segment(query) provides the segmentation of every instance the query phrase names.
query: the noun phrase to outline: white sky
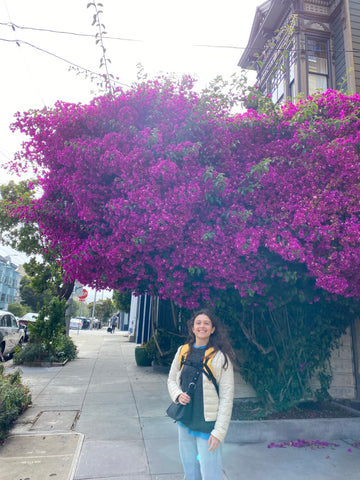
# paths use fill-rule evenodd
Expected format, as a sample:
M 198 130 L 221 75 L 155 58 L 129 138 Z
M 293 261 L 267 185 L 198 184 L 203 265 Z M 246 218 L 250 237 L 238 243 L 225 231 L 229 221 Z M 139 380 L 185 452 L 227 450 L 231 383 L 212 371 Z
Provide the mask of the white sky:
M 136 81 L 137 64 L 141 62 L 146 73 L 153 75 L 160 72 L 174 72 L 178 74 L 191 74 L 199 78 L 199 85 L 204 86 L 218 74 L 227 78 L 238 69 L 237 64 L 247 43 L 256 8 L 265 0 L 191 0 L 103 0 L 103 14 L 101 18 L 108 36 L 138 41 L 104 40 L 108 57 L 111 61 L 110 72 L 123 83 L 129 85 Z M 33 108 L 51 107 L 58 100 L 73 102 L 88 102 L 96 88 L 88 79 L 69 70 L 69 64 L 58 57 L 93 71 L 104 73 L 99 67 L 101 55 L 100 46 L 95 43 L 96 26 L 92 26 L 94 7 L 87 8 L 88 0 L 0 0 L 0 56 L 2 68 L 0 79 L 1 104 L 0 123 L 0 166 L 4 165 L 20 148 L 22 139 L 20 135 L 11 133 L 9 127 L 17 111 L 23 112 Z M 93 35 L 86 37 L 26 29 L 20 27 Z M 7 183 L 12 178 L 0 167 L 0 183 Z M 238 48 L 211 48 L 197 45 L 225 46 Z M 25 43 L 16 44 L 15 39 L 34 45 L 33 47 Z M 16 24 L 15 31 L 8 24 Z

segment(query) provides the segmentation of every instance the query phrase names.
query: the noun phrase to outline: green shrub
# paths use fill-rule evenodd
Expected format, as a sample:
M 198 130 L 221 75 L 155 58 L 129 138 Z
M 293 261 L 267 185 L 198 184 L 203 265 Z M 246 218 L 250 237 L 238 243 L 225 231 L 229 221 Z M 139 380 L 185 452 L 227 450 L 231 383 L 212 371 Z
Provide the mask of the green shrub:
M 144 346 L 147 352 L 149 357 L 153 359 L 158 365 L 165 366 L 167 367 L 171 365 L 172 361 L 179 346 L 185 343 L 186 337 L 173 332 L 158 329 L 158 330 L 150 339 Z
M 30 334 L 29 341 L 26 345 L 16 349 L 13 359 L 15 364 L 20 364 L 36 362 L 62 362 L 76 358 L 77 354 L 77 349 L 71 338 L 63 333 L 65 329 L 65 316 L 66 302 L 55 297 L 49 304 L 44 306 L 41 310 L 35 324 L 30 324 L 29 327 Z
M 77 356 L 77 348 L 73 341 L 69 336 L 65 335 L 62 335 L 58 337 L 56 344 L 56 351 L 59 361 L 63 362 L 64 361 L 70 361 L 76 358 Z
M 50 350 L 45 343 L 34 342 L 30 342 L 16 349 L 13 358 L 13 363 L 17 365 L 28 363 L 41 362 L 60 362 L 69 361 L 75 359 L 77 355 L 77 348 L 70 337 L 61 334 L 54 342 L 54 344 Z
M 13 423 L 18 417 L 31 403 L 31 395 L 29 389 L 21 383 L 21 375 L 19 370 L 7 375 L 4 374 L 4 366 L 0 364 L 0 441 L 4 440 Z

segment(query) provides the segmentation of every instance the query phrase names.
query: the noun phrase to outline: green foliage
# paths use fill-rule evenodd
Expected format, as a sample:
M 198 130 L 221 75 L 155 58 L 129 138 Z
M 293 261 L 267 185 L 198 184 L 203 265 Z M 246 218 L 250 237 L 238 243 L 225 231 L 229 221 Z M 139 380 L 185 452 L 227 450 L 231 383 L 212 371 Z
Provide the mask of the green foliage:
M 49 362 L 57 362 L 57 357 L 51 352 L 47 352 L 44 344 L 40 343 L 32 343 L 30 342 L 25 345 L 21 347 L 16 349 L 13 357 L 13 361 L 15 365 L 28 364 L 26 363 Z
M 27 205 L 34 199 L 34 192 L 28 187 L 28 182 L 22 181 L 18 183 L 10 181 L 8 185 L 0 185 L 0 238 L 2 243 L 9 245 L 13 248 L 29 255 L 33 254 L 34 252 L 38 253 L 40 237 L 37 225 L 31 222 L 19 222 L 19 218 L 16 212 L 11 213 L 12 205 L 16 202 L 18 206 Z
M 29 389 L 21 384 L 21 375 L 19 370 L 7 375 L 4 374 L 4 366 L 0 364 L 0 441 L 4 440 L 13 423 L 18 417 L 31 403 L 31 395 Z
M 48 351 L 43 343 L 32 343 L 30 342 L 16 349 L 13 359 L 14 364 L 18 365 L 30 363 L 47 362 L 62 363 L 66 361 L 70 361 L 75 359 L 77 355 L 77 348 L 70 337 L 66 335 L 59 335 L 54 345 L 54 348 Z
M 31 278 L 24 274 L 20 281 L 20 287 L 21 303 L 24 308 L 30 311 L 37 312 L 41 308 L 48 302 L 50 301 L 51 297 L 50 293 L 47 291 L 40 292 L 36 291 L 33 287 Z
M 49 304 L 44 306 L 40 311 L 37 320 L 34 324 L 29 324 L 30 340 L 33 343 L 43 343 L 49 351 L 54 347 L 54 344 L 58 336 L 64 332 L 65 328 L 65 316 L 66 304 L 65 300 L 61 300 L 56 297 L 51 300 Z
M 8 185 L 0 185 L 0 239 L 2 243 L 9 245 L 16 250 L 24 253 L 30 257 L 30 261 L 24 264 L 24 268 L 27 275 L 21 286 L 22 304 L 30 307 L 30 311 L 36 311 L 49 301 L 52 296 L 68 299 L 73 291 L 73 283 L 63 283 L 63 270 L 58 262 L 59 254 L 45 244 L 39 230 L 38 224 L 34 221 L 21 221 L 19 211 L 30 204 L 35 199 L 36 181 L 28 182 L 24 181 L 17 183 L 10 181 Z
M 8 311 L 14 314 L 15 316 L 20 318 L 24 316 L 28 311 L 28 309 L 22 305 L 18 303 L 13 303 L 8 305 Z
M 252 385 L 261 401 L 270 409 L 283 410 L 297 404 L 302 400 L 316 397 L 320 400 L 329 399 L 328 391 L 332 378 L 329 368 L 329 362 L 332 350 L 337 347 L 340 336 L 344 333 L 352 318 L 359 313 L 359 307 L 355 301 L 338 298 L 336 300 L 326 293 L 315 288 L 313 280 L 306 277 L 299 278 L 290 271 L 279 267 L 278 276 L 273 278 L 267 289 L 267 294 L 263 296 L 256 295 L 243 299 L 233 290 L 229 289 L 216 304 L 220 318 L 225 318 L 230 326 L 233 345 L 237 353 L 240 369 L 244 379 Z M 318 377 L 321 387 L 315 392 L 310 391 L 310 379 Z
M 62 362 L 76 358 L 76 348 L 71 338 L 64 335 L 65 327 L 65 316 L 66 302 L 56 297 L 49 303 L 41 309 L 37 320 L 34 324 L 28 324 L 30 335 L 29 342 L 21 348 L 17 349 L 14 355 L 13 360 L 15 364 L 21 364 L 29 362 Z
M 122 312 L 128 313 L 130 312 L 131 296 L 131 290 L 123 291 L 114 290 L 113 295 L 113 302 L 116 308 L 117 309 Z
M 72 339 L 67 335 L 59 335 L 56 341 L 56 352 L 58 360 L 61 362 L 74 360 L 77 356 L 77 348 Z
M 149 357 L 155 361 L 158 365 L 165 366 L 170 366 L 176 352 L 179 346 L 185 343 L 186 337 L 169 331 L 159 329 L 150 339 L 144 346 L 146 350 Z
M 114 305 L 111 299 L 108 299 L 104 300 L 96 301 L 95 312 L 95 317 L 99 319 L 104 323 L 106 323 L 110 318 L 114 310 Z M 93 305 L 93 303 L 89 303 L 89 307 L 92 311 Z

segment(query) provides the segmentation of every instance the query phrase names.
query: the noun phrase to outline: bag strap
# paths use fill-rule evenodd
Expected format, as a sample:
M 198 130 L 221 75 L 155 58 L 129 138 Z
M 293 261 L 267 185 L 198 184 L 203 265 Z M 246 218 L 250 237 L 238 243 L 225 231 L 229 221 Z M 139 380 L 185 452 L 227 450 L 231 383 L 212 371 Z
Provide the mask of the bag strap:
M 196 386 L 197 381 L 201 372 L 201 370 L 200 365 L 196 372 L 191 382 L 190 382 L 186 393 L 190 396 L 193 394 Z

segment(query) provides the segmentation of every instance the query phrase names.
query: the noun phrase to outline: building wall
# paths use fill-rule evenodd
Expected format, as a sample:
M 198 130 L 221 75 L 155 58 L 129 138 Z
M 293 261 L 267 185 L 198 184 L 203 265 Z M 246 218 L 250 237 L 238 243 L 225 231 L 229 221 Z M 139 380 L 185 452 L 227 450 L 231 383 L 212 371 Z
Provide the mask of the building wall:
M 18 286 L 18 278 L 19 274 L 17 271 L 17 266 L 11 262 L 10 257 L 0 257 L 0 309 L 5 310 L 7 309 L 9 304 L 14 302 L 17 296 Z
M 337 15 L 333 23 L 332 24 L 331 29 L 333 36 L 334 59 L 335 81 L 335 88 L 344 91 L 348 90 L 348 82 L 343 80 L 346 76 L 347 72 L 346 63 L 346 59 L 344 54 L 345 48 L 344 40 L 343 21 L 341 15 Z
M 339 347 L 332 352 L 330 363 L 331 366 L 329 372 L 332 376 L 332 380 L 329 393 L 334 399 L 356 399 L 356 384 L 354 372 L 353 340 L 350 326 L 340 339 L 339 343 Z M 312 390 L 315 390 L 319 388 L 320 384 L 317 378 L 315 376 L 311 383 Z
M 356 384 L 354 372 L 353 340 L 350 326 L 340 339 L 338 348 L 333 351 L 331 356 L 329 373 L 332 375 L 332 380 L 329 393 L 334 399 L 356 399 Z M 255 391 L 250 384 L 246 383 L 240 374 L 236 371 L 235 376 L 235 398 L 247 398 L 256 397 Z M 320 389 L 320 382 L 315 375 L 310 384 L 313 391 Z
M 352 45 L 354 64 L 355 75 L 356 91 L 360 91 L 360 4 L 359 0 L 349 0 L 349 9 L 351 28 Z

